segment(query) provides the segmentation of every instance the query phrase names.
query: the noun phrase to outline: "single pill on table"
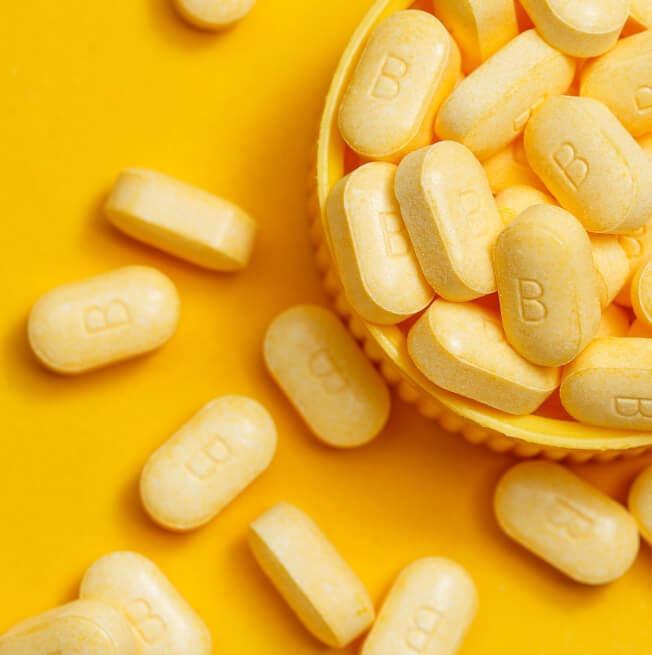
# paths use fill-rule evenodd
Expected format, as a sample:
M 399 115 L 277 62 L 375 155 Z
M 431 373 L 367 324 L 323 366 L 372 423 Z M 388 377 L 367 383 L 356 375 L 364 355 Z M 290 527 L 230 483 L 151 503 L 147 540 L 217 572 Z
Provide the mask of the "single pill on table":
M 498 194 L 509 188 L 517 186 L 526 186 L 534 188 L 548 195 L 546 188 L 529 166 L 525 151 L 522 137 L 515 140 L 497 153 L 484 161 L 483 165 L 493 193 Z
M 627 337 L 630 330 L 630 320 L 627 311 L 614 302 L 606 307 L 603 313 L 601 323 L 595 338 L 600 338 L 612 336 L 617 337 Z
M 274 421 L 265 408 L 256 401 L 240 396 L 225 396 L 208 403 L 150 457 L 142 472 L 140 480 L 140 494 L 143 505 L 152 519 L 163 527 L 178 531 L 185 531 L 197 528 L 211 520 L 219 513 L 269 466 L 276 448 L 277 436 Z
M 628 506 L 638 525 L 640 533 L 647 542 L 652 546 L 652 466 L 646 468 L 637 476 L 630 489 L 628 501 Z
M 395 581 L 361 650 L 361 655 L 412 655 L 417 652 L 426 655 L 456 655 L 467 632 L 477 612 L 478 600 L 476 587 L 470 575 L 457 563 L 447 559 L 431 557 L 418 560 L 405 568 Z
M 541 204 L 556 205 L 556 201 L 548 194 L 533 187 L 522 185 L 517 185 L 506 188 L 496 196 L 495 201 L 504 225 L 507 226 L 523 212 L 533 206 Z
M 408 352 L 416 367 L 433 383 L 447 390 L 514 415 L 532 414 L 559 386 L 559 370 L 555 368 L 544 368 L 531 363 L 516 352 L 506 339 L 499 315 L 487 308 L 471 303 L 451 303 L 438 298 L 414 325 L 408 335 Z
M 395 191 L 408 232 L 424 275 L 437 294 L 448 300 L 459 301 L 470 300 L 494 292 L 496 288 L 492 262 L 492 251 L 497 237 L 503 226 L 483 167 L 467 147 L 452 141 L 442 141 L 407 155 L 400 164 L 396 174 Z
M 196 26 L 204 29 L 217 30 L 227 27 L 241 19 L 249 13 L 255 4 L 255 0 L 174 0 L 174 4 L 179 12 L 187 21 Z
M 343 648 L 365 631 L 375 619 L 373 605 L 365 587 L 313 520 L 299 509 L 282 501 L 267 511 L 249 525 L 249 543 L 254 556 L 264 572 L 307 629 L 320 641 L 334 648 Z
M 639 536 L 635 520 L 621 505 L 564 468 L 551 462 L 534 461 L 519 464 L 510 469 L 501 479 L 495 491 L 494 502 L 495 514 L 499 524 L 508 536 L 577 582 L 592 585 L 606 584 L 624 575 L 634 562 L 639 549 Z
M 250 260 L 257 229 L 255 221 L 239 207 L 210 193 L 157 172 L 144 169 L 127 169 L 119 175 L 105 206 L 106 215 L 111 223 L 129 236 L 207 269 L 219 271 L 233 271 L 243 269 Z
M 619 236 L 619 241 L 625 252 L 629 262 L 629 275 L 627 280 L 615 300 L 619 304 L 626 307 L 631 307 L 631 282 L 636 271 L 643 260 L 652 255 L 652 220 L 647 222 L 644 226 L 628 234 Z
M 80 598 L 105 602 L 119 608 L 128 619 L 142 647 L 142 655 L 212 655 L 212 648 L 210 632 L 202 620 L 155 564 L 142 555 L 130 552 L 115 552 L 102 557 L 90 566 L 83 577 L 80 589 Z
M 601 306 L 606 307 L 616 298 L 629 278 L 630 272 L 629 260 L 625 251 L 620 242 L 619 237 L 613 235 L 589 234 L 591 244 L 594 266 L 598 275 L 599 289 Z
M 441 139 L 449 139 L 460 142 L 466 146 L 481 160 L 487 159 L 508 145 L 521 134 L 536 107 L 540 105 L 547 96 L 564 93 L 572 83 L 575 73 L 575 61 L 552 48 L 542 40 L 534 30 L 529 30 L 516 37 L 470 74 L 448 97 L 443 104 L 436 120 L 436 134 Z
M 288 309 L 275 318 L 266 332 L 263 348 L 264 359 L 269 371 L 315 435 L 329 445 L 342 448 L 351 448 L 364 445 L 377 436 L 387 422 L 390 408 L 390 396 L 386 384 L 343 325 L 332 312 L 318 306 L 302 305 Z
M 642 262 L 632 280 L 631 287 L 631 294 L 632 306 L 638 320 L 645 324 L 648 328 L 652 328 L 652 258 Z
M 354 151 L 366 158 L 398 161 L 405 153 L 430 143 L 435 114 L 444 99 L 454 87 L 460 70 L 460 56 L 457 46 L 443 25 L 431 14 L 416 10 L 397 11 L 381 22 L 373 31 L 361 55 L 342 100 L 339 111 L 339 126 L 343 138 Z
M 383 162 L 373 162 L 363 165 L 339 181 L 332 190 L 327 203 L 327 222 L 338 270 L 348 301 L 364 319 L 376 324 L 396 324 L 420 311 L 432 301 L 434 293 L 424 277 L 409 239 L 394 191 L 396 165 Z
M 141 266 L 132 266 L 58 287 L 42 296 L 32 308 L 28 323 L 28 339 L 36 357 L 48 368 L 62 374 L 78 374 L 155 350 L 168 341 L 176 329 L 179 316 L 179 298 L 175 286 L 165 275 L 152 268 Z

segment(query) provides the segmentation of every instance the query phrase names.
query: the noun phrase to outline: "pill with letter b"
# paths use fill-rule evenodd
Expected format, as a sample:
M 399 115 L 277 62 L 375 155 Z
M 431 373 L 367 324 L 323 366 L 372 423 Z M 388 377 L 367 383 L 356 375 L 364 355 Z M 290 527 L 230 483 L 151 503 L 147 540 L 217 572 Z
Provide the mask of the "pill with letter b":
M 180 14 L 193 25 L 206 29 L 217 30 L 228 26 L 244 17 L 254 6 L 256 0 L 173 0 Z

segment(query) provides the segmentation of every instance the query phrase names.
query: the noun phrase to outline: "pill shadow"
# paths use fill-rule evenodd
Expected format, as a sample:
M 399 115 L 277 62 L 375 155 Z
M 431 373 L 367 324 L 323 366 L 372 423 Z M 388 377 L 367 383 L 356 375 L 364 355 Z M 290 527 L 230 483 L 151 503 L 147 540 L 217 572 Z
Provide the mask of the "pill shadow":
M 179 15 L 173 4 L 173 0 L 148 0 L 147 8 L 151 24 L 156 34 L 164 36 L 166 40 L 183 49 L 196 51 L 205 49 L 214 45 L 215 40 L 223 33 L 203 29 L 192 25 Z M 222 32 L 228 32 L 228 28 Z

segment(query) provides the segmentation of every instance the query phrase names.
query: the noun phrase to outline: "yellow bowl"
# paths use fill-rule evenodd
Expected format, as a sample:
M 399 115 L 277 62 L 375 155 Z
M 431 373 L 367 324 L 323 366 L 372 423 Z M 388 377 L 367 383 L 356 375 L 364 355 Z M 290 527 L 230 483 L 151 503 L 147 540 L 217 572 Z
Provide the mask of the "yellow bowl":
M 549 411 L 550 416 L 536 415 L 515 417 L 443 390 L 430 382 L 417 370 L 407 354 L 405 334 L 398 326 L 379 326 L 366 322 L 352 310 L 345 297 L 332 260 L 329 237 L 325 227 L 325 205 L 330 189 L 345 174 L 347 150 L 337 127 L 337 110 L 342 95 L 368 35 L 378 22 L 397 11 L 422 5 L 411 0 L 377 0 L 356 30 L 341 59 L 333 79 L 322 116 L 314 163 L 309 182 L 309 203 L 312 220 L 312 237 L 316 250 L 317 265 L 324 276 L 325 289 L 333 299 L 337 312 L 346 320 L 353 335 L 362 342 L 367 355 L 378 364 L 385 378 L 398 389 L 399 396 L 405 401 L 415 404 L 424 416 L 437 420 L 445 430 L 459 433 L 472 443 L 484 443 L 494 450 L 502 452 L 510 451 L 521 457 L 544 456 L 553 459 L 567 459 L 577 462 L 592 460 L 608 461 L 624 455 L 633 456 L 638 455 L 652 447 L 652 433 L 610 430 L 584 425 L 566 418 L 554 418 L 555 410 Z

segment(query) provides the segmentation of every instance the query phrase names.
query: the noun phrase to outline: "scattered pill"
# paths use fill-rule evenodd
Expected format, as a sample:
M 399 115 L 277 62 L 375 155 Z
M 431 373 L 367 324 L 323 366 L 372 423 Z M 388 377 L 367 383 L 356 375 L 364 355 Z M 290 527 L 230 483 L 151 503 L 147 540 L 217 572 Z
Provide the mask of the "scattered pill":
M 506 226 L 510 223 L 525 210 L 533 206 L 541 204 L 555 205 L 556 201 L 548 194 L 533 187 L 521 185 L 507 187 L 497 195 L 495 200 L 504 225 Z
M 518 138 L 510 144 L 491 157 L 485 160 L 483 164 L 493 193 L 498 194 L 507 189 L 516 186 L 526 186 L 534 188 L 546 193 L 546 188 L 529 166 L 526 155 L 522 138 Z
M 595 338 L 602 338 L 611 336 L 616 337 L 627 337 L 630 330 L 630 322 L 628 312 L 613 302 L 604 310 L 601 323 Z
M 647 467 L 636 478 L 630 489 L 628 503 L 629 509 L 637 523 L 641 534 L 648 544 L 652 545 L 652 467 Z
M 621 305 L 627 307 L 631 307 L 631 281 L 636 271 L 639 267 L 640 263 L 652 255 L 652 219 L 642 227 L 628 234 L 619 236 L 619 241 L 625 252 L 629 261 L 629 274 L 628 278 L 620 292 L 616 297 L 616 302 Z
M 633 308 L 637 318 L 645 325 L 649 328 L 652 328 L 652 257 L 641 263 L 632 280 L 631 287 L 631 299 Z
M 629 260 L 618 236 L 593 234 L 590 237 L 594 266 L 598 275 L 599 290 L 601 306 L 606 307 L 612 302 L 622 289 L 630 275 Z
M 179 12 L 187 21 L 196 26 L 204 29 L 217 30 L 224 28 L 238 21 L 248 14 L 255 4 L 255 0 L 174 0 L 175 5 Z

